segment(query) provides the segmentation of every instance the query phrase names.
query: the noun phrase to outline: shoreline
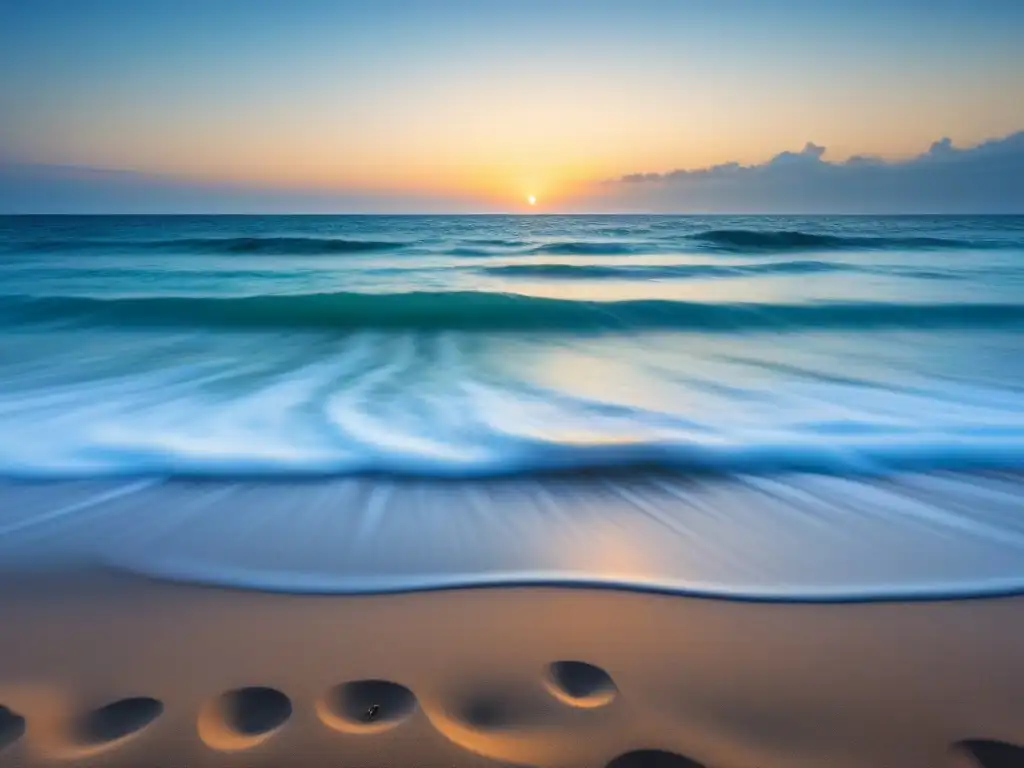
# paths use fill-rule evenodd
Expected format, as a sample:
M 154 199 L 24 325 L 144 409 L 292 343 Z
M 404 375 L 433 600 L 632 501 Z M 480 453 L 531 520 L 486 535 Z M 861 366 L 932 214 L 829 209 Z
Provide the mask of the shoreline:
M 860 595 L 841 592 L 834 594 L 808 594 L 750 595 L 663 585 L 539 576 L 534 574 L 502 578 L 491 577 L 453 576 L 450 580 L 421 584 L 410 582 L 388 585 L 377 582 L 370 584 L 326 585 L 322 587 L 305 583 L 300 586 L 283 585 L 280 578 L 271 577 L 264 584 L 248 575 L 233 576 L 220 569 L 206 576 L 201 572 L 192 572 L 179 577 L 150 566 L 143 572 L 134 572 L 125 568 L 109 567 L 111 573 L 163 583 L 199 588 L 222 589 L 232 591 L 315 597 L 365 597 L 457 592 L 466 590 L 547 589 L 620 592 L 630 594 L 661 596 L 744 604 L 797 605 L 857 605 L 955 602 L 1009 598 L 1024 596 L 1024 578 L 1007 586 L 977 587 L 969 589 L 931 589 L 914 592 L 889 591 L 883 594 Z
M 36 482 L 0 480 L 0 578 L 30 571 L 101 567 L 158 580 L 291 594 L 383 594 L 529 586 L 621 591 L 746 602 L 841 603 L 931 601 L 1008 596 L 1024 593 L 1024 475 L 1017 473 L 907 473 L 885 477 L 845 477 L 802 474 L 704 477 L 640 473 L 623 475 L 440 482 L 403 479 L 351 478 L 256 481 L 163 479 Z

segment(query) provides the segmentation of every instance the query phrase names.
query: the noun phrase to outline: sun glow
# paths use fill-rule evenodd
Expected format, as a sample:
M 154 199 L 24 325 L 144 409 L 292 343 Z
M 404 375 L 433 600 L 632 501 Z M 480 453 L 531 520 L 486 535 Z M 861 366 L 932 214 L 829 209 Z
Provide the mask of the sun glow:
M 537 201 L 536 197 L 532 194 L 527 196 L 527 201 L 529 205 L 534 206 L 536 205 Z

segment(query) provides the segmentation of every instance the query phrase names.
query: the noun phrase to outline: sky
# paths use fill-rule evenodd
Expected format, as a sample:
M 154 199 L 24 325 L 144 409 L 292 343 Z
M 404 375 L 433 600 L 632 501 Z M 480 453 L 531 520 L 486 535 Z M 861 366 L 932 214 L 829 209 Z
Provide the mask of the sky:
M 0 211 L 17 212 L 230 212 L 740 211 L 1024 211 L 1024 175 L 1008 172 L 1024 165 L 1024 44 L 1024 3 L 1019 0 L 459 0 L 144 0 L 0 0 Z

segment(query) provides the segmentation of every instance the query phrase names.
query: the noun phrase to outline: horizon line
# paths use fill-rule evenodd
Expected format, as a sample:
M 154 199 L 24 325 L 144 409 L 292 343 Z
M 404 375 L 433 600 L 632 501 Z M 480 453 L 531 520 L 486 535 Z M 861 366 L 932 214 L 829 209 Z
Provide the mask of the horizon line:
M 434 218 L 467 217 L 498 217 L 539 218 L 562 217 L 652 217 L 668 218 L 691 217 L 741 217 L 745 216 L 818 218 L 831 217 L 897 218 L 902 217 L 1024 217 L 1024 207 L 1018 212 L 976 212 L 966 211 L 887 212 L 883 213 L 839 211 L 829 212 L 720 212 L 702 212 L 698 211 L 678 212 L 579 212 L 446 212 L 318 212 L 304 211 L 282 212 L 211 212 L 191 211 L 169 212 L 38 212 L 0 212 L 0 217 L 50 217 L 82 218 L 87 217 L 237 217 L 334 217 L 391 218 L 407 217 Z

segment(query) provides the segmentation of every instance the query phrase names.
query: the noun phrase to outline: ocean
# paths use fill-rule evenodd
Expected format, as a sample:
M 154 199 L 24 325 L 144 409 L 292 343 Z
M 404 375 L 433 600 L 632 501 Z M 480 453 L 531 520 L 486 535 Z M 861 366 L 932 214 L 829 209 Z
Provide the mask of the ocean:
M 0 218 L 0 475 L 15 477 L 330 475 L 380 474 L 454 478 L 654 467 L 683 472 L 848 474 L 1024 466 L 1024 217 L 540 216 L 41 216 Z

